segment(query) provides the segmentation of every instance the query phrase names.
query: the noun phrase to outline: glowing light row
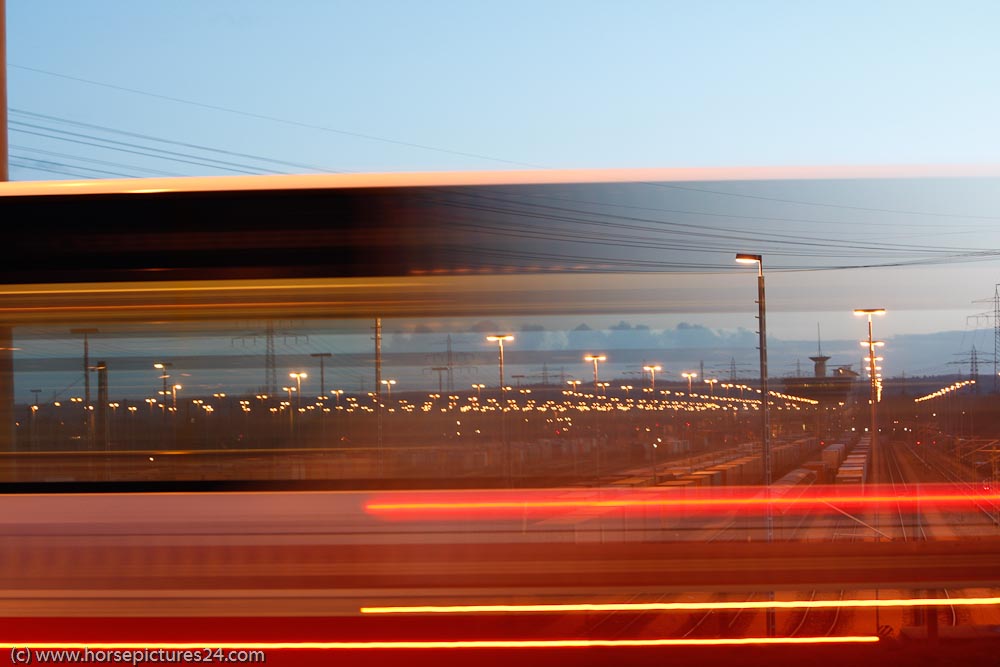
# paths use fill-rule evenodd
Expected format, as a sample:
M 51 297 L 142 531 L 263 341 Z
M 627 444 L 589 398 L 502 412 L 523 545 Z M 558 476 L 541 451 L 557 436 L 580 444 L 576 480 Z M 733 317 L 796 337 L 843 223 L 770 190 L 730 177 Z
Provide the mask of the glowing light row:
M 597 396 L 593 394 L 564 391 L 564 395 L 597 402 L 587 403 L 582 401 L 577 403 L 549 401 L 541 403 L 529 398 L 522 406 L 513 398 L 507 398 L 505 405 L 492 398 L 481 401 L 475 396 L 468 398 L 469 403 L 461 405 L 454 400 L 439 406 L 432 400 L 417 404 L 411 403 L 404 399 L 398 400 L 399 410 L 408 413 L 457 410 L 461 412 L 537 412 L 574 410 L 584 412 L 593 411 L 666 410 L 696 412 L 711 410 L 739 410 L 738 403 L 745 410 L 759 410 L 761 400 L 698 394 L 692 393 L 687 396 L 692 400 L 638 399 Z M 358 411 L 374 413 L 375 409 L 371 406 L 359 404 L 356 398 L 346 397 L 348 405 L 327 407 L 324 401 L 329 397 L 319 397 L 315 403 L 291 409 L 300 413 L 318 409 L 327 414 L 335 410 L 350 414 Z M 769 395 L 786 401 L 783 407 L 779 405 L 777 409 L 800 409 L 796 402 L 811 405 L 819 404 L 815 400 L 770 391 Z M 281 400 L 276 408 L 263 405 L 260 408 L 275 413 L 288 409 L 293 403 L 288 400 Z M 150 406 L 175 411 L 155 398 L 145 398 L 145 402 Z M 239 400 L 239 408 L 245 413 L 254 412 L 249 400 Z M 201 399 L 191 399 L 192 403 L 210 412 L 215 410 Z M 380 404 L 392 411 L 397 410 L 386 401 Z M 275 398 L 265 395 L 256 395 L 259 401 Z M 82 398 L 72 397 L 69 402 L 82 403 Z M 58 401 L 51 404 L 55 407 L 62 407 L 62 403 Z M 44 406 L 30 406 L 31 410 L 36 411 Z M 521 394 L 531 393 L 529 389 L 520 389 Z M 659 391 L 665 396 L 675 393 L 668 391 Z M 295 393 L 296 387 L 285 388 L 291 390 L 290 395 Z M 109 407 L 120 407 L 115 403 L 109 403 Z M 91 404 L 83 409 L 95 410 Z M 674 392 L 679 396 L 684 396 L 683 392 Z M 778 405 L 776 401 L 768 401 L 773 405 Z
M 976 383 L 976 380 L 964 380 L 966 381 L 957 382 L 934 392 L 914 399 L 914 402 L 920 402 L 946 395 L 951 392 L 956 391 L 962 388 Z
M 361 614 L 439 614 L 597 612 L 621 611 L 628 612 L 655 611 L 727 611 L 773 609 L 887 608 L 938 606 L 985 606 L 1000 605 L 1000 597 L 979 598 L 906 598 L 890 599 L 766 601 L 718 602 L 638 603 L 613 603 L 506 605 L 407 606 L 365 607 L 360 608 Z
M 769 390 L 768 394 L 771 396 L 775 396 L 787 400 L 805 403 L 811 405 L 816 405 L 820 402 L 818 400 L 797 396 L 785 394 Z

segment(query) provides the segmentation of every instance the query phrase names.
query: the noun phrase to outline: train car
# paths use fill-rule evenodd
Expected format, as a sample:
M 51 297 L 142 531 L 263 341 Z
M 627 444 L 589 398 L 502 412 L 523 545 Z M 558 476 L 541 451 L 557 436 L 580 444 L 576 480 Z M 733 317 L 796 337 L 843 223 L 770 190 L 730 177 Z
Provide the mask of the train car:
M 808 461 L 802 465 L 803 468 L 813 471 L 816 476 L 816 483 L 822 484 L 831 483 L 833 475 L 831 470 L 824 461 L 818 460 L 811 460 L 813 461 Z
M 652 476 L 649 475 L 645 476 L 636 476 L 623 478 L 612 481 L 609 485 L 615 487 L 636 487 L 649 485 L 652 481 Z
M 656 486 L 660 487 L 677 488 L 689 488 L 697 485 L 692 479 L 674 479 L 659 482 Z
M 831 469 L 836 470 L 846 457 L 846 445 L 842 443 L 830 444 L 822 450 L 822 459 Z
M 784 475 L 773 483 L 770 490 L 770 496 L 775 503 L 776 513 L 782 516 L 793 511 L 793 506 L 785 501 L 797 499 L 802 496 L 804 491 L 816 483 L 817 477 L 814 471 L 804 468 L 797 468 Z
M 863 472 L 857 468 L 850 468 L 848 469 L 841 469 L 837 474 L 835 480 L 835 484 L 840 485 L 851 485 L 859 487 L 864 487 L 865 479 Z
M 808 486 L 816 483 L 817 479 L 815 471 L 805 468 L 798 468 L 786 474 L 773 483 L 773 487 L 785 487 Z

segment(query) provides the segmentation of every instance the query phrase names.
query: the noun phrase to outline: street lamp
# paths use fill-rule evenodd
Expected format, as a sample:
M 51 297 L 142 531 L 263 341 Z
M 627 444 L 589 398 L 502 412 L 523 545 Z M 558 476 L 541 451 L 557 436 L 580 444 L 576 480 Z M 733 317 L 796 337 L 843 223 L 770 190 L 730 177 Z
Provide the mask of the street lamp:
M 877 359 L 875 351 L 876 347 L 883 347 L 885 342 L 873 340 L 873 328 L 872 315 L 882 316 L 886 313 L 885 309 L 878 308 L 870 309 L 854 309 L 854 315 L 862 317 L 867 315 L 868 325 L 868 340 L 859 342 L 861 346 L 868 348 L 868 356 L 870 380 L 870 406 L 872 465 L 873 469 L 872 480 L 873 484 L 877 483 L 879 477 L 880 455 L 878 444 L 877 409 L 877 404 L 879 399 L 878 390 L 878 379 L 876 363 Z
M 91 402 L 90 382 L 89 347 L 89 335 L 100 333 L 98 328 L 75 328 L 70 330 L 70 334 L 83 335 L 84 349 L 83 363 L 85 386 L 85 402 L 87 434 L 88 441 L 93 442 L 94 436 L 94 425 Z
M 653 473 L 653 484 L 658 486 L 658 462 L 657 458 L 658 443 L 663 441 L 661 438 L 657 438 L 657 441 L 652 443 L 653 463 L 652 469 Z
M 692 380 L 697 377 L 698 373 L 691 371 L 686 371 L 681 373 L 682 377 L 687 379 L 688 383 L 688 390 L 689 388 L 688 394 L 690 395 L 692 391 Z
M 387 390 L 387 402 L 391 401 L 391 390 L 393 385 L 397 384 L 397 381 L 394 379 L 382 379 L 381 384 L 386 386 Z
M 579 380 L 571 380 L 567 381 L 568 386 L 569 384 L 573 389 L 573 391 L 578 391 L 578 387 L 583 382 Z
M 162 391 L 160 392 L 164 406 L 163 416 L 165 421 L 167 412 L 165 408 L 166 400 L 168 393 L 167 381 L 170 377 L 167 371 L 172 365 L 172 363 L 166 362 L 158 362 L 153 365 L 154 369 L 157 369 L 161 371 L 162 386 Z
M 662 367 L 659 365 L 646 365 L 648 366 L 643 366 L 643 370 L 649 372 L 651 377 L 651 389 L 655 391 L 655 376 L 656 372 L 661 371 Z
M 710 388 L 710 395 L 714 397 L 714 385 L 720 381 L 716 378 L 709 378 L 704 380 L 705 383 L 709 384 Z
M 300 371 L 296 372 L 290 372 L 289 377 L 296 380 L 296 390 L 297 394 L 296 407 L 297 409 L 301 407 L 301 383 L 302 379 L 308 378 L 308 374 L 305 372 Z
M 325 359 L 330 358 L 333 354 L 326 352 L 314 353 L 310 354 L 311 357 L 318 358 L 320 362 L 320 372 L 321 388 L 320 395 L 324 400 L 326 399 L 325 384 Z
M 513 335 L 507 334 L 488 335 L 485 340 L 498 343 L 499 354 L 498 358 L 499 372 L 499 384 L 501 392 L 501 400 L 505 392 L 504 373 L 504 342 L 509 342 L 514 340 Z
M 297 391 L 297 388 L 292 386 L 285 386 L 280 389 L 288 393 L 288 399 L 287 404 L 289 416 L 288 424 L 289 428 L 289 439 L 294 441 L 294 436 L 295 426 L 294 415 L 295 411 L 292 406 L 292 394 Z
M 172 394 L 173 410 L 176 414 L 177 408 L 177 392 L 183 388 L 181 384 L 173 384 L 172 387 Z
M 496 334 L 487 336 L 486 341 L 498 343 L 498 355 L 500 399 L 501 442 L 503 453 L 503 462 L 505 475 L 509 486 L 512 486 L 512 458 L 508 439 L 506 413 L 507 409 L 505 398 L 504 365 L 504 342 L 509 342 L 515 340 L 512 334 Z
M 588 355 L 583 356 L 584 361 L 593 363 L 595 395 L 598 391 L 599 384 L 598 371 L 598 362 L 605 362 L 608 358 L 604 355 Z
M 757 282 L 758 286 L 759 356 L 761 395 L 761 423 L 762 449 L 766 503 L 766 538 L 768 543 L 773 542 L 773 514 L 771 506 L 770 489 L 772 482 L 772 474 L 768 396 L 769 398 L 766 337 L 766 305 L 762 255 L 756 254 L 738 253 L 735 258 L 736 263 L 756 265 L 758 272 Z M 767 636 L 774 637 L 776 630 L 776 622 L 774 608 L 767 609 L 766 620 Z M 773 590 L 769 594 L 773 600 Z
M 600 444 L 601 430 L 600 426 L 599 413 L 594 414 L 595 448 L 594 446 L 595 460 L 596 480 L 599 485 L 601 476 L 601 448 Z M 598 377 L 598 366 L 599 362 L 604 362 L 608 358 L 604 355 L 593 355 L 587 354 L 582 360 L 593 363 L 594 383 L 594 403 L 596 408 L 599 384 Z
M 481 383 L 474 383 L 471 387 L 477 390 L 477 400 L 481 399 L 481 388 L 485 388 L 485 384 Z

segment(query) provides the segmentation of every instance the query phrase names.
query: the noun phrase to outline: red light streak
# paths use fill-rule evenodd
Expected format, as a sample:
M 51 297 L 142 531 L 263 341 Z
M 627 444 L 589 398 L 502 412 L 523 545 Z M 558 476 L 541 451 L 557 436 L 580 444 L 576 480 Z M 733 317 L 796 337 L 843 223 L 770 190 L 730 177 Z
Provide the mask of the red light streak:
M 932 598 L 837 600 L 757 601 L 731 602 L 628 603 L 501 605 L 416 606 L 362 607 L 359 611 L 364 614 L 439 614 L 593 612 L 623 611 L 628 612 L 655 611 L 695 611 L 783 609 L 859 608 L 923 607 L 928 606 L 977 606 L 1000 605 L 1000 597 L 980 598 Z
M 863 489 L 855 486 L 832 486 L 772 487 L 771 499 L 766 498 L 761 487 L 654 488 L 584 490 L 576 489 L 556 490 L 400 493 L 379 495 L 364 505 L 367 513 L 385 518 L 414 520 L 519 517 L 527 513 L 544 517 L 577 510 L 661 511 L 683 513 L 762 513 L 768 505 L 780 512 L 823 510 L 832 507 L 851 509 L 887 506 L 914 509 L 921 504 L 931 504 L 938 508 L 974 509 L 976 503 L 1000 501 L 1000 493 L 979 492 L 966 486 L 943 484 L 924 484 L 918 492 L 901 492 L 889 486 L 870 486 Z

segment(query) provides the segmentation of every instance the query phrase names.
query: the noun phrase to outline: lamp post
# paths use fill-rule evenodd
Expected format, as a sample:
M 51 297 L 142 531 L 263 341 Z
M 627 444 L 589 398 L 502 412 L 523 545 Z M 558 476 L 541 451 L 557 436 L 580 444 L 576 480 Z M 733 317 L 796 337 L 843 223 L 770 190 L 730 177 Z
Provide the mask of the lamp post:
M 36 421 L 36 415 L 39 409 L 38 398 L 42 390 L 40 389 L 31 389 L 30 391 L 33 395 L 34 401 L 30 408 L 31 412 L 30 421 L 30 439 L 33 447 L 37 448 L 38 444 L 38 437 Z
M 296 380 L 296 409 L 301 408 L 301 385 L 302 379 L 308 378 L 308 373 L 301 371 L 294 371 L 289 373 L 289 377 Z
M 692 391 L 692 380 L 697 377 L 698 373 L 691 371 L 692 372 L 686 371 L 681 373 L 682 377 L 687 379 L 688 383 L 688 394 L 690 395 Z
M 658 484 L 658 461 L 657 459 L 658 443 L 662 441 L 661 438 L 657 438 L 657 441 L 652 443 L 653 464 L 652 468 L 653 476 L 653 482 L 654 486 Z
M 481 392 L 482 388 L 485 388 L 485 384 L 481 383 L 474 383 L 473 385 L 472 383 L 472 388 L 476 389 L 477 393 L 477 400 L 481 400 Z
M 714 385 L 720 381 L 716 378 L 709 378 L 704 380 L 705 383 L 709 384 L 710 388 L 710 395 L 714 398 Z
M 868 324 L 868 339 L 859 343 L 868 349 L 869 354 L 866 360 L 869 364 L 870 382 L 870 406 L 872 466 L 873 470 L 872 477 L 872 483 L 877 484 L 880 476 L 879 474 L 881 459 L 878 443 L 877 404 L 879 399 L 877 370 L 876 363 L 878 359 L 875 353 L 875 348 L 884 346 L 884 342 L 873 340 L 873 328 L 872 315 L 885 315 L 885 309 L 877 308 L 873 309 L 854 309 L 855 316 L 867 316 Z
M 487 341 L 498 343 L 498 359 L 500 394 L 501 442 L 503 453 L 505 475 L 509 486 L 512 486 L 512 458 L 508 441 L 506 414 L 504 371 L 504 342 L 509 342 L 515 340 L 512 334 L 495 334 L 486 337 Z
M 181 384 L 173 384 L 171 390 L 172 388 L 172 398 L 173 410 L 176 415 L 177 409 L 177 392 L 183 388 Z
M 296 391 L 296 387 L 288 386 L 280 388 L 288 393 L 289 430 L 289 436 L 291 440 L 294 440 L 294 411 L 292 403 L 292 394 Z
M 648 366 L 643 366 L 643 370 L 649 372 L 651 377 L 651 388 L 655 393 L 655 376 L 656 372 L 661 371 L 662 367 L 659 365 L 646 365 Z
M 310 354 L 311 357 L 318 358 L 320 362 L 320 372 L 321 388 L 320 395 L 324 401 L 326 399 L 325 384 L 325 359 L 330 358 L 333 354 L 326 352 L 314 353 Z
M 154 363 L 153 367 L 161 371 L 162 389 L 160 393 L 162 397 L 163 407 L 163 413 L 164 423 L 166 423 L 167 416 L 166 403 L 166 398 L 169 393 L 167 385 L 167 381 L 170 377 L 167 371 L 172 365 L 172 363 L 166 362 L 159 362 Z
M 599 383 L 598 368 L 598 364 L 607 360 L 606 355 L 588 355 L 583 356 L 584 361 L 593 363 L 594 386 L 595 390 L 595 396 L 598 392 Z
M 583 382 L 579 380 L 568 380 L 567 383 L 569 385 L 573 388 L 572 391 L 578 391 L 578 387 Z
M 381 384 L 386 386 L 387 390 L 387 402 L 391 402 L 391 392 L 392 386 L 396 385 L 397 381 L 394 379 L 382 379 Z
M 91 403 L 89 353 L 89 335 L 99 333 L 98 328 L 75 328 L 70 330 L 71 334 L 83 335 L 84 349 L 83 363 L 85 386 L 85 403 L 84 407 L 85 411 L 88 443 L 92 445 L 94 438 L 94 428 L 93 409 Z
M 599 412 L 595 412 L 594 417 L 594 429 L 595 435 L 594 440 L 595 462 L 596 480 L 599 485 L 602 472 L 601 459 L 601 447 L 600 443 L 601 433 Z M 593 364 L 594 384 L 594 407 L 597 408 L 597 398 L 600 386 L 598 372 L 598 363 L 606 361 L 607 357 L 604 355 L 591 355 L 589 354 L 584 356 L 583 360 Z
M 498 345 L 499 384 L 501 393 L 501 403 L 503 398 L 505 390 L 504 373 L 504 342 L 509 342 L 514 340 L 513 335 L 507 334 L 497 334 L 487 336 L 485 340 L 492 342 L 496 342 Z
M 766 539 L 769 544 L 773 541 L 773 513 L 771 505 L 770 490 L 772 482 L 772 475 L 768 397 L 769 393 L 767 380 L 766 313 L 765 285 L 761 255 L 740 253 L 735 257 L 736 263 L 756 265 L 758 272 L 757 282 L 758 286 L 759 351 L 761 397 L 761 423 L 762 451 L 766 505 Z M 771 637 L 775 636 L 776 628 L 775 610 L 769 607 L 766 614 L 767 636 Z M 769 596 L 773 601 L 773 591 L 769 591 Z

